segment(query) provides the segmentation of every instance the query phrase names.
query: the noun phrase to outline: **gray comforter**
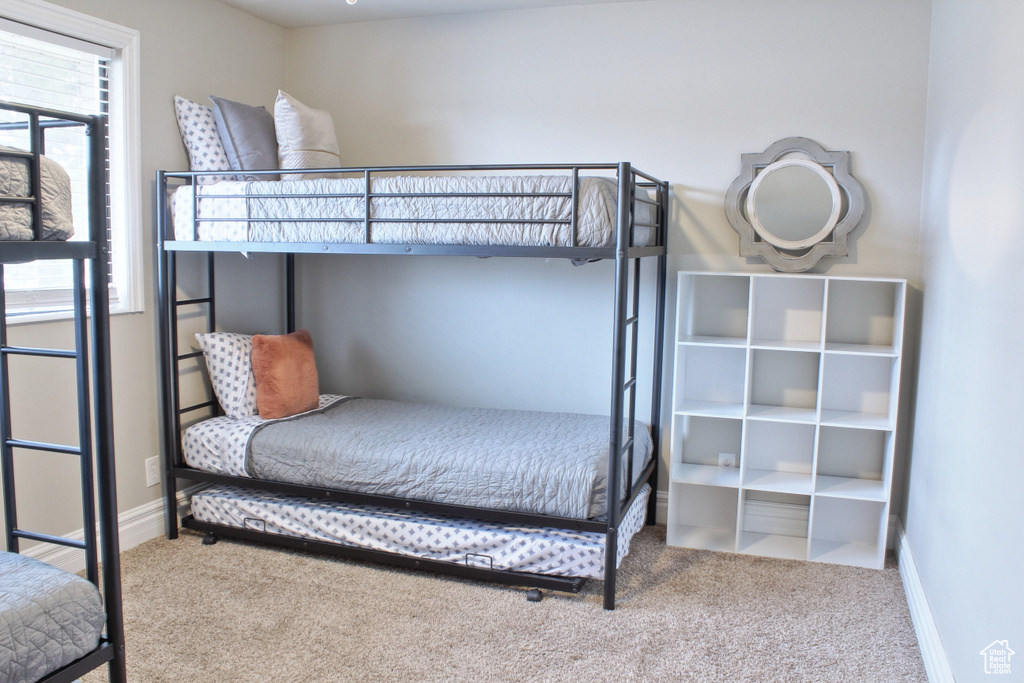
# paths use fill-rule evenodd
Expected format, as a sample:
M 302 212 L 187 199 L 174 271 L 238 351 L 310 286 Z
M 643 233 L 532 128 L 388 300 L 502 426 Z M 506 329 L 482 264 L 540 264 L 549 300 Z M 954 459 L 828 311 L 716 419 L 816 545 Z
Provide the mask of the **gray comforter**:
M 81 577 L 31 558 L 7 552 L 0 552 L 0 665 L 0 681 L 34 681 L 80 658 L 97 647 L 105 619 L 100 594 L 93 584 Z
M 41 204 L 42 216 L 39 240 L 67 240 L 74 234 L 70 177 L 67 172 L 56 162 L 43 155 L 40 159 Z M 4 202 L 0 204 L 0 241 L 22 241 L 35 239 L 33 228 L 33 212 L 29 204 L 17 202 L 12 203 Z M 27 159 L 0 155 L 0 196 L 17 197 L 31 197 L 31 165 Z M 0 146 L 0 152 L 19 152 L 15 148 Z
M 599 516 L 605 512 L 609 417 L 578 414 L 465 408 L 370 399 L 347 399 L 319 412 L 261 426 L 249 440 L 247 468 L 251 477 L 366 493 L 486 508 L 538 513 L 583 519 Z M 646 427 L 637 423 L 634 472 L 638 472 L 651 456 L 652 444 Z

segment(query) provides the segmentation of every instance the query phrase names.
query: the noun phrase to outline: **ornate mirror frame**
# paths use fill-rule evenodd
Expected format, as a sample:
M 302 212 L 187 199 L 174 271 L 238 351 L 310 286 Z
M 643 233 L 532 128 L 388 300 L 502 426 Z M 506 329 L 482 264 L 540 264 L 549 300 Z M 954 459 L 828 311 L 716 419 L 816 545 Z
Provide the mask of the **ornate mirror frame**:
M 791 137 L 776 141 L 762 153 L 746 153 L 741 155 L 741 172 L 731 184 L 724 200 L 727 219 L 740 236 L 739 255 L 762 258 L 779 272 L 803 272 L 813 267 L 824 257 L 847 256 L 847 235 L 860 224 L 865 208 L 865 194 L 863 186 L 849 171 L 850 152 L 844 151 L 828 151 L 807 138 Z M 831 196 L 832 206 L 827 220 L 806 239 L 793 240 L 775 236 L 766 228 L 757 215 L 755 200 L 760 183 L 772 173 L 790 166 L 800 166 L 811 169 L 821 177 Z

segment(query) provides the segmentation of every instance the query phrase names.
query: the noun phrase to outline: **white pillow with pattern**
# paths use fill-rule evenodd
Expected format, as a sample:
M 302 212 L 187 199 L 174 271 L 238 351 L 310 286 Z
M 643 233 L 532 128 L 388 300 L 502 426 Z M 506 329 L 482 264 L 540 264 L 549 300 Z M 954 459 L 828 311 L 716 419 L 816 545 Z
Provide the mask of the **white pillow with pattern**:
M 222 332 L 196 333 L 195 336 L 204 355 L 211 383 L 218 400 L 226 415 L 235 418 L 242 418 L 257 415 L 256 388 L 250 357 L 252 348 L 251 335 Z
M 208 171 L 231 170 L 231 166 L 217 128 L 212 108 L 175 95 L 174 106 L 180 134 L 189 157 L 190 171 Z M 206 184 L 226 180 L 236 180 L 235 175 L 223 176 L 201 176 L 197 178 L 197 184 Z

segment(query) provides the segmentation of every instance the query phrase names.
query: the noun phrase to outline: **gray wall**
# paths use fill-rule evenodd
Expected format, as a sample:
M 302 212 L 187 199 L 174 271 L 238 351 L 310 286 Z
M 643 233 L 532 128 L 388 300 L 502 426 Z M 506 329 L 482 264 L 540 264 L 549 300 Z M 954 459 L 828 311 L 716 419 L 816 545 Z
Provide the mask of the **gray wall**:
M 1022 235 L 1024 212 L 1020 189 L 1024 181 L 1024 127 L 1024 87 L 1019 76 L 1024 72 L 1024 5 L 1014 0 L 934 0 L 921 247 L 924 305 L 913 453 L 905 519 L 908 541 L 947 657 L 959 682 L 986 679 L 980 651 L 995 640 L 1006 640 L 1018 654 L 1011 659 L 1013 674 L 1003 680 L 1024 680 L 1024 590 L 1021 579 L 1024 507 L 1021 484 L 1024 479 L 1024 392 L 1020 389 L 1024 371 L 1020 346 L 1024 335 L 1023 272 L 1012 240 Z
M 839 275 L 907 277 L 916 289 L 930 10 L 927 0 L 889 2 L 652 0 L 640 2 L 483 13 L 298 29 L 289 32 L 287 88 L 297 98 L 333 113 L 344 164 L 561 162 L 626 160 L 672 183 L 668 307 L 673 308 L 677 269 L 769 271 L 765 263 L 738 258 L 738 238 L 724 217 L 723 196 L 740 168 L 740 153 L 761 151 L 778 138 L 802 134 L 831 149 L 852 150 L 852 170 L 868 188 L 870 224 L 856 231 L 849 259 L 823 262 L 817 270 Z M 318 291 L 358 292 L 358 299 L 332 295 L 307 306 L 305 320 L 315 337 L 340 349 L 340 361 L 326 368 L 325 378 L 336 391 L 442 401 L 603 412 L 608 402 L 610 272 L 604 263 L 576 269 L 565 263 L 491 263 L 382 259 L 359 261 L 314 260 L 307 275 Z M 917 312 L 912 306 L 905 377 L 908 393 L 901 415 L 908 437 Z M 900 507 L 906 438 L 899 443 L 894 510 Z M 455 330 L 448 336 L 437 323 L 454 317 Z M 537 298 L 540 288 L 563 294 Z
M 199 101 L 212 92 L 245 101 L 272 103 L 279 83 L 283 82 L 286 31 L 209 0 L 131 0 L 62 0 L 56 4 L 140 31 L 143 224 L 128 227 L 142 236 L 145 291 L 143 313 L 114 316 L 111 325 L 115 439 L 120 510 L 131 510 L 159 497 L 159 487 L 145 487 L 144 460 L 158 453 L 157 380 L 155 325 L 152 187 L 156 169 L 184 169 L 188 163 L 176 127 L 171 100 L 176 93 Z M 65 419 L 74 412 L 74 386 L 71 374 L 49 366 L 36 362 L 11 367 L 15 393 L 14 424 L 22 438 L 48 438 L 74 444 L 78 436 L 73 422 Z M 55 456 L 44 456 L 32 462 L 19 461 L 19 522 L 29 529 L 63 534 L 82 526 L 77 500 L 77 476 L 74 464 Z M 71 343 L 71 323 L 17 325 L 10 330 L 11 344 L 68 347 Z

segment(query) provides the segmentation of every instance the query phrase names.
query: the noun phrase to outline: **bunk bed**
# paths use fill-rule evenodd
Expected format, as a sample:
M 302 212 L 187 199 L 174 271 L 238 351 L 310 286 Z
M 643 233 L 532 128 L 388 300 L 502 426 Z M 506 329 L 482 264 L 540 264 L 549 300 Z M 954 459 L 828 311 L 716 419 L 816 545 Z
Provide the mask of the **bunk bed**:
M 0 680 L 65 683 L 106 664 L 110 683 L 126 682 L 111 404 L 107 287 L 88 289 L 86 282 L 108 282 L 106 206 L 106 124 L 103 116 L 88 116 L 0 102 L 0 127 L 26 141 L 24 148 L 0 147 L 0 281 L 4 280 L 5 265 L 52 259 L 71 260 L 73 273 L 74 349 L 32 348 L 8 344 L 6 285 L 0 289 L 0 417 L 0 482 L 3 492 L 6 551 L 0 552 L 0 580 L 4 588 L 0 601 Z M 78 444 L 70 445 L 17 438 L 12 420 L 11 362 L 18 356 L 72 360 L 77 382 Z M 82 538 L 36 532 L 20 526 L 15 481 L 17 453 L 30 457 L 45 452 L 77 457 L 82 494 Z M 60 165 L 44 156 L 48 129 L 70 128 L 88 139 L 88 238 L 68 242 L 73 230 L 68 176 Z M 23 554 L 21 544 L 27 541 L 84 552 L 84 578 Z
M 589 577 L 604 580 L 604 608 L 615 609 L 616 571 L 633 533 L 654 518 L 659 435 L 668 184 L 625 163 L 609 164 L 376 167 L 318 169 L 314 179 L 292 170 L 248 171 L 244 180 L 224 176 L 223 170 L 156 173 L 165 507 L 168 537 L 177 537 L 179 525 L 208 534 L 208 541 L 225 536 L 523 586 L 534 601 L 547 589 L 578 592 Z M 614 322 L 609 413 L 599 416 L 460 409 L 329 395 L 307 398 L 303 413 L 265 420 L 238 392 L 227 398 L 216 386 L 223 367 L 208 346 L 221 343 L 221 355 L 246 361 L 258 338 L 216 329 L 215 253 L 284 253 L 285 337 L 302 334 L 296 320 L 296 271 L 304 254 L 343 254 L 568 259 L 579 265 L 598 260 L 614 261 L 609 303 Z M 651 414 L 646 423 L 636 418 L 642 262 L 655 266 Z M 184 362 L 203 357 L 214 385 L 209 399 L 185 406 L 180 385 Z M 178 258 L 190 253 L 205 254 L 205 294 L 179 299 Z M 197 333 L 201 350 L 179 348 L 179 308 L 205 306 L 208 333 Z M 331 467 L 309 476 L 304 454 L 302 439 L 339 444 Z M 192 497 L 192 513 L 179 520 L 177 479 L 211 485 Z M 511 457 L 503 434 L 543 434 L 544 444 Z M 402 450 L 415 442 L 416 462 L 371 447 L 390 440 L 397 429 Z M 566 456 L 563 468 L 552 465 L 558 439 L 586 453 L 584 465 Z M 441 424 L 470 431 L 464 444 L 450 442 L 451 429 L 431 427 Z M 408 541 L 398 530 L 413 526 L 422 542 Z M 344 431 L 354 424 L 360 436 L 349 439 Z M 365 468 L 377 467 L 378 480 L 368 479 Z M 236 368 L 235 387 L 246 382 Z

